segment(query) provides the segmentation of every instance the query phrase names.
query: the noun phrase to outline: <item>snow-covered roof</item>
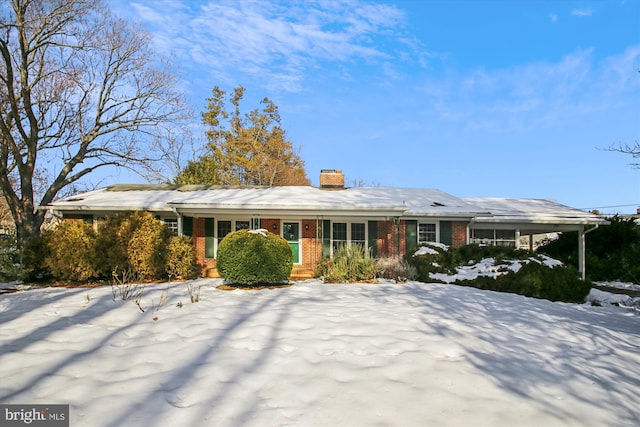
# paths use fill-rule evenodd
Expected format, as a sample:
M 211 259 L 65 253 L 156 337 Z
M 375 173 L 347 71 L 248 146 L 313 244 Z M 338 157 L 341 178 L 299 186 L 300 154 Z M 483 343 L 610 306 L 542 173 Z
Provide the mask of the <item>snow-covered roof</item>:
M 592 213 L 567 206 L 551 200 L 543 199 L 508 198 L 464 198 L 465 201 L 476 206 L 480 209 L 492 213 L 489 215 L 479 215 L 475 217 L 474 222 L 515 222 L 522 223 L 533 222 L 537 223 L 578 224 L 595 224 L 606 222 Z
M 263 187 L 223 187 L 155 185 L 116 185 L 65 198 L 52 203 L 47 207 L 60 211 L 110 212 L 132 210 L 147 210 L 155 212 L 177 212 L 189 215 L 195 215 L 207 213 L 305 215 L 384 216 L 459 218 L 480 222 L 584 224 L 593 224 L 603 221 L 594 215 L 548 200 L 532 199 L 462 198 L 434 189 L 376 187 L 360 187 L 328 190 L 309 186 Z
M 461 216 L 469 218 L 478 213 L 476 207 L 456 197 L 441 191 L 432 189 L 410 189 L 375 187 L 360 187 L 335 190 L 328 190 L 307 186 L 267 187 L 243 187 L 165 186 L 123 186 L 117 185 L 65 198 L 52 203 L 48 206 L 56 210 L 105 211 L 138 210 L 165 211 L 196 212 L 215 211 L 222 212 L 254 211 L 285 212 L 291 214 L 298 212 L 326 213 L 357 215 L 374 215 L 395 216 L 406 215 Z

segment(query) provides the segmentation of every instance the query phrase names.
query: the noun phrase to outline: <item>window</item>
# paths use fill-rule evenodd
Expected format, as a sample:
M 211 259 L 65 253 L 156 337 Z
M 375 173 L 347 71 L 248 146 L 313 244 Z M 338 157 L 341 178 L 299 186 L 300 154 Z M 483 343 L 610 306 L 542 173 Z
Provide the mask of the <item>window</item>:
M 250 229 L 249 225 L 249 221 L 236 221 L 236 225 L 235 230 L 237 231 L 245 229 Z
M 333 231 L 332 235 L 333 243 L 333 249 L 334 253 L 342 246 L 347 244 L 347 223 L 333 223 Z
M 361 245 L 359 246 L 365 247 L 365 223 L 351 223 L 351 244 Z
M 494 244 L 502 246 L 516 246 L 515 230 L 495 230 L 495 240 Z
M 182 231 L 185 236 L 189 236 L 192 237 L 193 235 L 193 217 L 184 216 L 183 218 L 182 225 L 183 230 Z
M 418 226 L 418 243 L 437 242 L 436 231 L 436 224 L 432 223 L 419 223 Z
M 174 235 L 178 235 L 178 219 L 176 218 L 163 218 L 162 220 L 163 222 L 171 232 Z
M 510 229 L 511 230 L 491 229 L 471 229 L 471 243 L 486 245 L 510 246 L 515 247 L 516 245 L 516 230 Z
M 366 223 L 340 223 L 336 222 L 332 224 L 332 233 L 331 235 L 332 249 L 333 254 L 341 247 L 347 245 L 358 245 L 364 248 L 368 247 L 367 246 Z
M 251 220 L 251 228 L 252 230 L 256 230 L 261 228 L 261 222 L 260 217 L 253 217 Z
M 218 241 L 221 241 L 225 236 L 231 232 L 231 221 L 218 221 Z

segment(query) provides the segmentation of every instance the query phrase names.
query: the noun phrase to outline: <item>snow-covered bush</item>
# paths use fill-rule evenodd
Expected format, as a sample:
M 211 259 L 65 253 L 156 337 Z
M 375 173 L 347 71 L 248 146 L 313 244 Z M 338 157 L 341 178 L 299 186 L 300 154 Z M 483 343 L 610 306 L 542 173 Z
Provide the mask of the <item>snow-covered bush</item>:
M 404 260 L 416 270 L 416 279 L 423 282 L 435 282 L 430 278 L 431 273 L 449 273 L 449 268 L 444 264 L 451 264 L 450 260 L 451 254 L 447 247 L 439 245 L 427 245 L 429 244 L 410 250 Z
M 344 245 L 339 248 L 334 254 L 332 259 L 326 259 L 320 262 L 316 268 L 316 275 L 323 278 L 325 282 L 333 283 L 344 282 L 358 282 L 367 281 L 375 279 L 378 274 L 378 269 L 374 260 L 370 255 L 368 250 L 359 245 L 348 246 Z
M 264 230 L 259 232 L 244 230 L 240 230 L 231 233 L 224 237 L 218 248 L 216 266 L 219 273 L 227 282 L 243 285 L 278 283 L 285 282 L 288 278 L 291 272 L 293 264 L 293 253 L 287 241 L 282 237 Z
M 187 236 L 172 236 L 169 240 L 166 250 L 166 273 L 171 277 L 175 277 L 183 279 L 191 279 L 197 277 L 198 272 L 197 257 L 193 244 L 192 238 Z
M 426 282 L 430 281 L 433 282 L 431 275 L 435 273 L 450 274 L 455 274 L 457 267 L 473 264 L 479 262 L 483 259 L 491 258 L 495 259 L 497 263 L 505 259 L 518 260 L 527 259 L 530 255 L 527 251 L 521 251 L 511 247 L 505 246 L 481 246 L 477 244 L 472 244 L 466 245 L 456 248 L 450 248 L 440 244 L 428 244 L 411 251 L 405 258 L 409 264 L 415 267 L 417 271 L 417 280 Z
M 584 303 L 593 283 L 581 280 L 577 270 L 571 266 L 550 266 L 540 262 L 530 261 L 521 266 L 517 271 L 511 270 L 495 277 L 485 276 L 479 276 L 472 280 L 464 280 L 456 281 L 455 284 L 474 287 L 481 289 L 513 293 L 530 297 L 573 303 Z
M 44 262 L 49 268 L 54 277 L 65 280 L 83 281 L 96 276 L 96 237 L 92 226 L 82 221 L 66 221 L 57 226 L 51 233 L 48 240 L 49 244 L 49 250 Z

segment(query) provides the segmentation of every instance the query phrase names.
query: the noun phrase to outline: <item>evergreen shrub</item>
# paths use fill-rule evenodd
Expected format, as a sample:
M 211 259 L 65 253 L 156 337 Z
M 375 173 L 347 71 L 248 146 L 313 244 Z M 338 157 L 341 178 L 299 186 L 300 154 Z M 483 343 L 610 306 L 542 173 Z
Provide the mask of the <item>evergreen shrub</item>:
M 369 281 L 376 278 L 379 271 L 374 260 L 367 249 L 359 245 L 351 245 L 353 246 L 342 245 L 334 254 L 332 259 L 325 259 L 320 262 L 316 268 L 316 276 L 322 277 L 325 282 L 332 283 Z
M 293 264 L 293 253 L 287 241 L 282 237 L 264 230 L 240 230 L 229 234 L 220 242 L 217 253 L 216 266 L 219 273 L 227 282 L 242 285 L 269 284 L 286 282 L 291 272 Z
M 149 213 L 142 214 L 142 216 L 133 219 L 134 226 L 127 247 L 127 258 L 133 272 L 143 279 L 155 279 L 165 276 L 165 266 L 166 246 L 171 235 L 169 229 L 160 221 L 155 218 Z
M 436 281 L 430 278 L 430 273 L 449 273 L 454 272 L 457 265 L 462 265 L 463 262 L 454 260 L 458 255 L 457 251 L 453 250 L 448 250 L 442 247 L 428 244 L 420 247 L 416 247 L 407 252 L 404 260 L 416 270 L 416 279 L 425 283 Z
M 585 253 L 586 261 L 586 274 L 589 279 L 595 281 L 622 281 L 640 284 L 640 225 L 632 218 L 623 218 L 618 215 L 607 219 L 610 223 L 592 231 L 585 235 L 586 243 Z M 576 268 L 578 265 L 577 232 L 562 233 L 558 239 L 554 240 L 539 248 L 538 252 L 546 254 Z
M 526 296 L 566 302 L 584 302 L 592 286 L 591 282 L 581 280 L 576 268 L 567 265 L 550 267 L 538 262 L 531 253 L 504 246 L 481 246 L 474 243 L 457 248 L 451 248 L 445 250 L 438 246 L 427 246 L 416 255 L 416 250 L 409 251 L 406 260 L 417 269 L 417 280 L 425 282 L 438 282 L 430 277 L 430 273 L 455 274 L 458 267 L 474 264 L 486 258 L 494 258 L 496 265 L 505 260 L 529 260 L 516 272 L 509 270 L 496 278 L 484 276 L 480 276 L 474 279 L 454 282 L 455 284 L 474 287 L 487 290 L 515 293 Z
M 49 237 L 49 251 L 45 258 L 45 264 L 50 270 L 54 277 L 65 280 L 84 281 L 94 277 L 97 275 L 95 258 L 96 260 L 95 247 L 96 237 L 91 225 L 81 221 L 67 221 L 58 225 L 51 233 Z
M 473 280 L 458 281 L 454 284 L 476 287 L 480 289 L 512 293 L 536 298 L 573 303 L 583 303 L 589 293 L 592 286 L 592 282 L 581 280 L 578 272 L 573 266 L 561 266 L 549 267 L 534 261 L 525 264 L 516 272 L 512 271 L 494 278 L 485 276 L 481 276 Z
M 171 234 L 167 227 L 150 213 L 140 211 L 131 213 L 121 214 L 108 218 L 100 225 L 97 242 L 97 251 L 99 255 L 99 271 L 103 277 L 111 277 L 112 273 L 118 271 L 129 271 L 139 279 L 156 279 L 164 276 L 165 272 L 164 266 L 167 243 Z
M 47 279 L 51 277 L 51 271 L 47 266 L 45 260 L 50 252 L 49 247 L 49 238 L 51 233 L 48 231 L 43 231 L 39 236 L 28 240 L 22 249 L 20 256 L 20 260 L 23 276 L 25 280 L 32 281 Z
M 17 243 L 14 236 L 1 235 L 0 238 L 0 281 L 11 281 L 20 278 L 22 274 L 22 270 L 20 267 L 19 258 L 19 254 L 17 250 Z
M 191 279 L 197 277 L 198 273 L 197 256 L 194 247 L 192 238 L 187 236 L 172 236 L 169 240 L 166 250 L 166 273 L 171 277 L 175 277 L 183 279 Z

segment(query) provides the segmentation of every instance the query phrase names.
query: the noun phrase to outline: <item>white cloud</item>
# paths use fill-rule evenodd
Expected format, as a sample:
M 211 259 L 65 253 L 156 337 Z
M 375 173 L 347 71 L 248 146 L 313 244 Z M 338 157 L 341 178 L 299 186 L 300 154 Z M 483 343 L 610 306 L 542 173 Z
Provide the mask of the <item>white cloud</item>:
M 407 43 L 402 31 L 406 18 L 403 12 L 393 6 L 345 1 L 324 2 L 320 1 L 295 2 L 287 5 L 274 1 L 210 1 L 199 5 L 173 0 L 165 0 L 150 7 L 140 2 L 121 8 L 131 16 L 147 25 L 154 36 L 157 51 L 173 52 L 186 67 L 195 62 L 194 69 L 186 72 L 198 71 L 204 66 L 211 79 L 221 84 L 246 84 L 251 80 L 267 81 L 272 87 L 291 92 L 302 91 L 304 78 L 323 62 L 338 64 L 358 62 L 389 61 L 393 55 L 378 47 L 380 38 L 390 37 L 403 44 L 407 50 L 415 52 L 420 49 Z M 404 56 L 418 61 L 425 59 L 416 54 Z
M 640 80 L 636 67 L 640 60 L 640 45 L 628 47 L 624 52 L 596 61 L 593 49 L 579 50 L 565 56 L 558 62 L 538 62 L 496 70 L 477 69 L 467 74 L 451 74 L 443 81 L 431 81 L 425 84 L 424 103 L 431 108 L 426 114 L 451 123 L 456 123 L 469 130 L 505 133 L 530 131 L 541 127 L 550 129 L 562 125 L 563 121 L 605 113 L 616 110 L 637 108 L 637 98 L 640 94 Z
M 592 10 L 588 9 L 575 9 L 571 11 L 571 13 L 572 15 L 580 17 L 585 17 L 592 16 L 593 12 Z

